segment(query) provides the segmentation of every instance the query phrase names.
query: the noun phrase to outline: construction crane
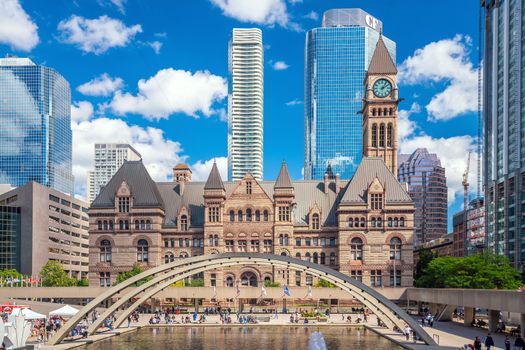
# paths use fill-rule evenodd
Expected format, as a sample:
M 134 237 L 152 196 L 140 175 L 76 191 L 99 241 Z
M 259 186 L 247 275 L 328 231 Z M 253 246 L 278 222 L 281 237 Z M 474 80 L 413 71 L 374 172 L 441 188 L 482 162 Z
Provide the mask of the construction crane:
M 469 186 L 468 179 L 470 168 L 471 151 L 469 151 L 465 170 L 463 174 L 463 179 L 462 183 L 464 191 L 463 215 L 463 231 L 464 251 L 464 255 L 467 255 L 468 243 L 467 232 L 468 198 L 468 188 Z

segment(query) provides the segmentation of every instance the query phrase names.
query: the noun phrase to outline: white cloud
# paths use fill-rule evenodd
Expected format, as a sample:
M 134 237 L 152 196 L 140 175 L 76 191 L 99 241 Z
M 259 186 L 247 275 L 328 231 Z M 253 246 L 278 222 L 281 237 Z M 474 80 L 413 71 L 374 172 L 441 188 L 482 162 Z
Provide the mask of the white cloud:
M 151 42 L 147 42 L 147 43 L 154 51 L 157 55 L 160 54 L 160 51 L 162 47 L 163 43 L 159 41 L 155 41 Z
M 315 20 L 313 21 L 318 20 L 319 16 L 318 13 L 312 10 L 312 11 L 303 16 L 304 18 L 313 20 Z
M 172 113 L 183 113 L 196 117 L 200 113 L 206 116 L 221 113 L 212 108 L 213 103 L 223 100 L 227 95 L 227 83 L 225 78 L 211 74 L 209 71 L 198 71 L 194 73 L 188 71 L 170 68 L 159 71 L 152 77 L 146 80 L 142 79 L 138 82 L 138 95 L 117 91 L 110 105 L 111 109 L 119 115 L 130 113 L 140 114 L 150 119 L 168 118 Z
M 224 182 L 227 178 L 227 157 L 216 157 L 218 158 L 213 158 L 206 161 L 198 161 L 192 165 L 190 165 L 192 172 L 192 181 L 206 181 L 208 177 L 214 162 L 216 162 L 219 172 Z
M 275 70 L 286 70 L 290 66 L 283 61 L 277 61 L 272 64 L 272 68 Z
M 303 104 L 303 101 L 298 99 L 294 99 L 292 100 L 291 100 L 287 102 L 286 101 L 286 106 L 293 106 Z
M 467 36 L 457 35 L 451 39 L 445 39 L 428 44 L 424 48 L 416 50 L 412 56 L 407 58 L 400 66 L 399 73 L 399 82 L 407 84 L 444 83 L 447 85 L 444 90 L 436 94 L 426 106 L 429 120 L 448 120 L 467 113 L 477 111 L 477 71 L 470 60 L 469 54 L 471 43 L 471 38 Z
M 38 27 L 24 10 L 18 0 L 0 0 L 0 44 L 8 44 L 13 50 L 30 51 L 39 43 L 39 39 L 37 31 Z
M 120 77 L 112 78 L 106 73 L 103 74 L 77 87 L 78 91 L 85 95 L 92 96 L 108 96 L 117 90 L 121 89 L 124 85 L 123 81 Z
M 417 129 L 417 124 L 409 118 L 412 114 L 416 113 L 420 113 L 420 107 L 418 103 L 414 102 L 411 106 L 409 110 L 399 110 L 398 117 L 398 139 L 400 143 L 411 136 L 415 136 L 413 134 Z
M 101 54 L 114 47 L 124 47 L 133 39 L 136 34 L 142 32 L 142 28 L 139 24 L 128 27 L 120 20 L 111 18 L 105 15 L 95 19 L 87 19 L 80 16 L 72 15 L 69 19 L 63 20 L 57 25 L 60 32 L 60 40 L 67 43 L 76 45 L 79 49 L 87 53 Z
M 125 8 L 124 6 L 127 0 L 110 0 L 111 3 L 116 6 L 120 13 L 125 14 Z
M 259 0 L 255 1 L 237 0 L 210 0 L 213 4 L 221 9 L 224 15 L 234 18 L 242 22 L 248 22 L 260 24 L 264 24 L 272 26 L 277 24 L 283 27 L 290 27 L 291 23 L 290 23 L 285 0 Z
M 78 102 L 74 102 L 74 103 L 71 107 L 71 115 L 72 123 L 80 123 L 80 122 L 89 120 L 93 115 L 94 110 L 93 106 L 90 102 L 86 101 L 82 101 Z

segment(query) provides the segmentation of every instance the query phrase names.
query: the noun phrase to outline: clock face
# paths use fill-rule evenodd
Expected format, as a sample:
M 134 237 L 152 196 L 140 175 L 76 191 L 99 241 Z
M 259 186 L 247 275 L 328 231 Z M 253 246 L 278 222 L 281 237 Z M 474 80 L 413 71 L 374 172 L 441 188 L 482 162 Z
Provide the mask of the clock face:
M 387 96 L 391 93 L 392 89 L 392 85 L 391 84 L 388 80 L 384 79 L 379 79 L 374 83 L 373 88 L 373 92 L 376 97 L 383 98 Z

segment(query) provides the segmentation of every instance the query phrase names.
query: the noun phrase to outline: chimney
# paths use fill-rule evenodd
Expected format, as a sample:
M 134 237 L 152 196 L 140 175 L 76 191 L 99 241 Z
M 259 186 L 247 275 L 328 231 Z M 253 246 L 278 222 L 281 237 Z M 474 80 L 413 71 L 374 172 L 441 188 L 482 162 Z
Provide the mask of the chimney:
M 328 173 L 325 173 L 324 176 L 324 193 L 327 194 L 329 190 L 329 178 Z
M 185 188 L 185 183 L 187 182 L 191 182 L 192 173 L 188 165 L 183 163 L 176 165 L 173 169 L 173 179 L 178 185 L 179 183 L 179 195 L 183 196 Z
M 338 194 L 340 190 L 340 175 L 337 173 L 335 177 L 335 193 Z

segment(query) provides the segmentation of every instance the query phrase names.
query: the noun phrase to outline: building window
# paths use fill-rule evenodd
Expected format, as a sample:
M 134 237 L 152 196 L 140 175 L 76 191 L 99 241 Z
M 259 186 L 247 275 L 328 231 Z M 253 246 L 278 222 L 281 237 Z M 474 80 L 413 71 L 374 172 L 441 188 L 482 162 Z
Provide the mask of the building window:
M 388 224 L 387 223 L 388 227 L 393 227 L 393 219 L 390 217 L 389 216 L 387 220 Z
M 229 275 L 226 279 L 226 286 L 229 287 L 233 287 L 234 285 L 234 278 L 230 276 Z
M 382 274 L 381 270 L 371 270 L 370 281 L 372 287 L 382 287 Z
M 337 243 L 337 241 L 335 237 L 330 237 L 329 241 L 330 245 L 330 247 L 336 247 Z
M 393 225 L 394 227 L 398 227 L 399 225 L 399 220 L 396 216 L 393 221 Z
M 285 246 L 288 246 L 289 244 L 289 238 L 288 234 L 285 234 L 284 237 L 284 242 L 283 242 Z
M 114 224 L 112 220 L 110 220 L 109 223 L 109 230 L 111 230 L 111 232 L 114 228 Z
M 111 243 L 107 240 L 102 240 L 100 244 L 100 262 L 105 262 L 110 263 L 112 260 L 112 250 Z
M 102 230 L 102 221 L 99 220 L 97 223 L 97 228 L 99 231 Z
M 301 255 L 298 251 L 298 253 L 296 253 L 295 257 L 300 260 L 301 259 Z
M 311 274 L 307 273 L 306 276 L 306 285 L 308 286 L 312 286 L 313 284 L 313 276 Z
M 187 238 L 183 241 L 185 242 L 185 247 L 189 247 L 191 246 L 190 241 L 191 240 Z
M 366 226 L 366 221 L 364 217 L 363 216 L 360 220 L 360 226 L 361 228 L 365 228 Z
M 269 215 L 268 210 L 264 210 L 263 214 L 264 218 L 264 220 L 265 222 L 269 221 Z
M 246 252 L 247 250 L 247 241 L 245 240 L 239 240 L 238 243 L 238 248 L 240 252 Z
M 167 248 L 169 247 L 169 241 L 168 240 L 164 240 L 164 247 Z
M 174 257 L 173 253 L 167 253 L 165 256 L 165 263 L 167 263 L 174 262 L 175 260 L 175 255 Z
M 242 210 L 238 210 L 238 222 L 243 222 L 243 215 Z
M 255 221 L 259 222 L 261 218 L 260 216 L 260 212 L 261 211 L 257 210 L 255 212 Z
M 100 275 L 100 287 L 110 287 L 111 285 L 110 272 L 100 272 L 99 277 Z
M 326 245 L 326 238 L 322 238 L 320 239 L 321 247 L 325 247 Z
M 246 194 L 252 194 L 252 183 L 251 181 L 247 181 L 246 184 Z
M 210 283 L 212 287 L 216 286 L 217 275 L 216 273 L 212 273 L 211 275 L 210 273 Z
M 226 251 L 231 252 L 233 251 L 234 245 L 234 241 L 232 240 L 227 240 L 225 241 Z
M 397 270 L 391 269 L 390 272 L 390 286 L 401 286 L 401 270 Z
M 320 255 L 320 263 L 321 265 L 325 265 L 326 263 L 326 255 L 323 251 Z
M 404 217 L 401 217 L 399 220 L 399 226 L 401 227 L 405 227 L 405 221 Z
M 311 246 L 311 238 L 307 237 L 305 239 L 305 246 Z
M 296 271 L 295 274 L 295 282 L 296 286 L 301 286 L 301 273 L 300 271 Z
M 180 252 L 179 257 L 179 258 L 183 259 L 184 258 L 188 258 L 188 253 L 186 252 Z
M 353 218 L 349 217 L 351 218 L 348 218 L 348 227 L 352 228 L 354 223 L 354 222 Z
M 142 239 L 138 241 L 137 248 L 137 261 L 140 262 L 147 262 L 149 261 L 148 250 L 149 252 L 148 242 L 144 239 Z
M 109 221 L 105 220 L 104 219 L 103 226 L 104 231 L 107 231 L 108 229 L 108 222 Z
M 140 229 L 140 225 L 139 220 L 135 220 L 134 224 L 135 230 L 139 230 Z
M 212 207 L 208 208 L 208 221 L 211 222 L 219 222 L 219 207 Z
M 230 210 L 229 217 L 230 215 L 230 222 L 234 222 L 235 220 L 235 214 L 233 210 Z
M 305 259 L 307 262 L 311 262 L 311 255 L 308 251 L 305 255 Z
M 259 240 L 251 240 L 251 251 L 254 252 L 259 252 L 259 248 L 260 244 Z
M 382 124 L 380 124 L 379 133 L 379 146 L 380 148 L 384 148 L 385 146 L 385 126 L 382 122 Z
M 296 246 L 301 246 L 301 239 L 302 238 L 298 237 L 296 239 Z
M 397 237 L 395 237 L 390 240 L 390 260 L 400 260 L 401 258 L 401 252 L 402 244 L 401 240 Z
M 313 254 L 313 263 L 318 264 L 319 262 L 318 258 L 318 254 L 319 253 L 315 252 Z
M 264 248 L 265 252 L 271 252 L 272 246 L 272 240 L 264 240 Z
M 278 209 L 278 213 L 279 221 L 283 222 L 290 221 L 290 210 L 289 206 L 279 206 Z
M 361 239 L 357 237 L 353 237 L 355 238 L 352 238 L 350 246 L 351 260 L 356 261 L 362 261 L 363 259 L 363 243 Z
M 181 218 L 180 222 L 181 224 L 181 231 L 187 231 L 188 229 L 188 219 L 186 215 L 182 215 Z
M 350 273 L 351 278 L 352 278 L 361 282 L 362 282 L 362 271 L 360 270 L 351 270 L 351 275 Z
M 151 230 L 152 226 L 151 227 L 151 222 L 150 220 L 146 220 L 146 228 L 147 230 Z
M 145 230 L 145 222 L 146 221 L 142 220 L 140 222 L 140 228 L 141 230 Z
M 319 241 L 318 238 L 313 238 L 313 246 L 318 246 L 319 245 Z
M 330 255 L 330 265 L 336 265 L 336 256 L 335 252 L 331 252 Z
M 372 127 L 372 131 L 371 135 L 372 141 L 371 139 L 372 145 L 372 147 L 376 148 L 377 146 L 377 124 L 373 124 Z
M 393 135 L 393 127 L 391 123 L 388 124 L 387 133 L 387 147 L 392 147 Z
M 377 228 L 381 228 L 383 226 L 382 222 L 382 218 L 380 217 L 374 217 L 371 219 L 372 223 L 372 227 Z
M 118 200 L 118 208 L 120 213 L 128 213 L 129 211 L 130 198 L 128 197 L 119 197 Z
M 319 214 L 316 213 L 312 215 L 312 229 L 317 230 L 321 229 L 320 228 L 320 221 Z
M 373 193 L 375 194 L 371 194 L 371 209 L 374 210 L 381 210 L 383 207 L 383 195 L 381 194 Z
M 247 222 L 251 222 L 252 220 L 252 211 L 251 209 L 247 209 L 246 212 L 246 220 Z
M 175 246 L 175 239 L 171 239 L 170 242 L 171 247 L 174 248 Z

